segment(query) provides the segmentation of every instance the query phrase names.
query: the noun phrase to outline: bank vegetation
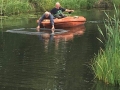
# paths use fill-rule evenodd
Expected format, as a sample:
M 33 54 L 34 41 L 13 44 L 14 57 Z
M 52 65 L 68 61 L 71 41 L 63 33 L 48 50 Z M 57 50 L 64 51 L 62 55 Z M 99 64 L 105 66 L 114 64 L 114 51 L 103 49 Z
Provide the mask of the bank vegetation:
M 0 15 L 4 16 L 5 15 L 10 16 L 8 15 L 13 15 L 14 13 L 14 15 L 22 13 L 30 13 L 28 12 L 42 11 L 40 12 L 44 11 L 48 10 L 48 11 L 52 8 L 54 7 L 56 2 L 60 2 L 62 6 L 62 7 L 72 9 L 78 9 L 76 10 L 83 9 L 99 8 L 109 8 L 113 7 L 113 3 L 117 4 L 115 5 L 119 7 L 120 5 L 120 1 L 118 0 L 0 0 L 0 13 L 1 11 Z
M 120 84 L 120 54 L 119 56 L 120 52 L 120 22 L 119 18 L 120 14 L 119 10 L 115 8 L 115 13 L 113 17 L 106 13 L 105 13 L 107 17 L 107 19 L 106 19 L 104 24 L 105 26 L 105 31 L 106 31 L 104 35 L 103 32 L 104 31 L 99 28 L 99 30 L 101 34 L 104 38 L 104 43 L 105 49 L 103 49 L 101 48 L 98 54 L 99 55 L 96 55 L 93 62 L 92 63 L 92 68 L 94 72 L 95 76 L 95 77 L 104 82 L 107 84 L 111 84 L 117 86 L 115 85 L 119 86 Z M 102 42 L 100 39 L 99 40 Z

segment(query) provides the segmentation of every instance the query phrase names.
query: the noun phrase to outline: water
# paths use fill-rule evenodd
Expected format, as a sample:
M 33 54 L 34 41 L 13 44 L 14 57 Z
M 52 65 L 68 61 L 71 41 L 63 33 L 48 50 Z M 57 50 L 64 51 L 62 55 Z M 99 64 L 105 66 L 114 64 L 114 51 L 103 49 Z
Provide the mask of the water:
M 68 34 L 63 34 L 60 36 L 56 34 L 54 35 L 47 34 L 41 35 L 38 31 L 37 33 L 35 28 L 37 25 L 35 22 L 36 19 L 22 19 L 18 21 L 19 20 L 10 23 L 13 25 L 5 25 L 3 21 L 2 25 L 3 29 L 1 30 L 0 35 L 0 90 L 119 90 L 118 88 L 111 86 L 105 85 L 104 83 L 94 80 L 94 76 L 92 71 L 89 67 L 91 61 L 94 56 L 98 52 L 99 48 L 104 46 L 96 39 L 96 37 L 101 38 L 103 37 L 98 33 L 97 25 L 104 29 L 103 21 L 103 17 L 105 17 L 104 12 L 100 10 L 92 10 L 90 11 L 83 11 L 77 12 L 77 14 L 85 16 L 87 18 L 87 22 L 85 26 L 81 26 L 77 28 L 74 28 L 69 31 L 65 32 Z M 19 32 L 23 31 L 27 31 L 27 33 L 17 33 L 5 32 L 8 30 L 19 30 Z M 34 32 L 34 34 L 29 33 L 28 31 L 33 32 Z M 19 24 L 14 24 L 17 22 Z

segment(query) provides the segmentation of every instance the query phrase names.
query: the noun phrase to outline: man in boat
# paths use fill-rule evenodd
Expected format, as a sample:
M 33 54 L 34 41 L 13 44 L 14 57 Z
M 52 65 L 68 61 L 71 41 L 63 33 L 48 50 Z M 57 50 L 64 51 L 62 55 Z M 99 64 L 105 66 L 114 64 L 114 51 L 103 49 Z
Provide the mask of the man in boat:
M 54 33 L 54 28 L 55 30 L 54 25 L 54 23 L 53 16 L 50 12 L 46 11 L 39 20 L 38 23 L 37 29 L 39 32 L 41 22 L 45 19 L 50 19 L 50 22 L 52 26 L 51 30 L 52 28 L 52 33 Z
M 55 18 L 62 18 L 66 17 L 63 13 L 64 11 L 69 12 L 73 12 L 75 10 L 71 10 L 62 8 L 59 2 L 58 1 L 55 5 L 55 9 L 54 7 L 50 12 Z

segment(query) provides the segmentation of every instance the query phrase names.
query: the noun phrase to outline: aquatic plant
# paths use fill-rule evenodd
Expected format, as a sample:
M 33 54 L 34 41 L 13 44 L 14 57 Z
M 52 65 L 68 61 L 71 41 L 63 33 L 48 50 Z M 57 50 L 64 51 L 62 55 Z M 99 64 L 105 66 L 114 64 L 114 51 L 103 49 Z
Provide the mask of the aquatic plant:
M 103 34 L 102 30 L 98 27 L 99 30 L 103 37 L 104 37 L 105 41 L 104 46 L 105 44 L 105 49 L 103 49 L 101 48 L 98 54 L 98 55 L 95 56 L 94 59 L 92 66 L 92 68 L 97 79 L 101 80 L 108 84 L 119 85 L 120 85 L 120 54 L 119 56 L 120 52 L 120 22 L 119 18 L 120 14 L 118 8 L 117 10 L 115 6 L 115 13 L 113 17 L 109 16 L 109 14 L 105 13 L 107 17 L 108 18 L 104 20 L 107 22 L 104 23 L 106 32 L 107 33 Z M 100 39 L 99 40 L 102 42 Z

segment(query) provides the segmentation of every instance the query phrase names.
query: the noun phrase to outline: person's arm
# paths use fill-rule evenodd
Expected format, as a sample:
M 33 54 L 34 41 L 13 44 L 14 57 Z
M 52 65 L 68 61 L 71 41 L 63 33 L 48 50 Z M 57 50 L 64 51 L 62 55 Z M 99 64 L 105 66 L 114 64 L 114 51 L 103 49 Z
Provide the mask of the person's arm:
M 65 9 L 66 12 L 74 12 L 74 10 Z
M 39 20 L 37 28 L 39 29 L 40 27 L 41 22 L 43 21 L 45 16 L 43 14 L 42 16 Z
M 50 14 L 50 22 L 52 26 L 52 29 L 56 28 L 54 26 L 54 20 L 52 14 Z
M 59 8 L 63 11 L 62 12 L 66 11 L 67 12 L 74 12 L 74 10 L 67 9 L 63 8 Z

